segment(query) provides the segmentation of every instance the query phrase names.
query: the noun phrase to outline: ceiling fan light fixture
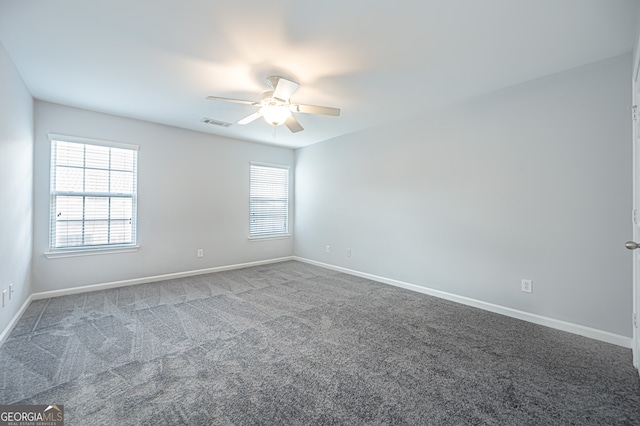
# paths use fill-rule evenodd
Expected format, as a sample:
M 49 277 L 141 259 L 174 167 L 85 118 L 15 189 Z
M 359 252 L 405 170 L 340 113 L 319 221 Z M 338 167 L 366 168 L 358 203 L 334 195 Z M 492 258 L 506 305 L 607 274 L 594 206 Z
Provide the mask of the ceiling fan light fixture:
M 296 113 L 328 115 L 329 116 L 340 116 L 340 108 L 292 103 L 290 99 L 299 86 L 299 83 L 277 76 L 268 76 L 267 81 L 268 85 L 273 89 L 263 93 L 261 101 L 254 101 L 214 96 L 208 96 L 207 99 L 211 100 L 245 104 L 255 107 L 259 107 L 259 110 L 238 121 L 237 124 L 242 125 L 246 125 L 253 122 L 262 116 L 268 124 L 274 126 L 274 136 L 276 127 L 284 124 L 291 133 L 297 133 L 304 130 L 303 126 L 298 122 L 295 116 Z
M 263 106 L 260 110 L 260 113 L 264 118 L 266 122 L 274 126 L 282 125 L 292 114 L 288 106 L 284 105 L 272 105 L 268 104 Z

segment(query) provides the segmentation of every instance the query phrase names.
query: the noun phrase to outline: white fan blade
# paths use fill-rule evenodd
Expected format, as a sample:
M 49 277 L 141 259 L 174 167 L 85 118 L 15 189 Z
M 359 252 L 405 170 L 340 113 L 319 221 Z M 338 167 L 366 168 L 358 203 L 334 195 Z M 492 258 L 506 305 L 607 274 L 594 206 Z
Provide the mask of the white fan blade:
M 298 83 L 282 78 L 279 78 L 278 82 L 275 88 L 272 96 L 277 99 L 281 100 L 284 102 L 288 102 L 291 96 L 297 89 L 299 85 Z
M 238 103 L 252 105 L 257 105 L 260 103 L 259 102 L 244 100 L 237 99 L 227 98 L 213 96 L 209 96 L 205 99 L 209 100 L 222 101 Z
M 293 133 L 296 133 L 300 131 L 305 130 L 304 129 L 296 119 L 292 116 L 290 116 L 284 123 L 289 130 Z
M 242 125 L 248 124 L 249 123 L 261 117 L 262 115 L 259 111 L 257 112 L 252 114 L 237 122 L 237 124 Z
M 313 114 L 317 114 L 335 116 L 340 116 L 340 109 L 338 108 L 322 106 L 307 105 L 297 104 L 290 105 L 290 109 L 292 112 L 296 112 Z

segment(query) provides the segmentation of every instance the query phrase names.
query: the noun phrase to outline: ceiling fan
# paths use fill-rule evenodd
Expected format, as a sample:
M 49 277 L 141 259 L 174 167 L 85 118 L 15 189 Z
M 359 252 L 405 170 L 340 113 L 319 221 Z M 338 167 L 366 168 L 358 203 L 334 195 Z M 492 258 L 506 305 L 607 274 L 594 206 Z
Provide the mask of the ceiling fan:
M 260 117 L 264 118 L 266 122 L 274 126 L 278 126 L 283 124 L 293 133 L 305 130 L 291 113 L 298 113 L 317 114 L 335 116 L 340 116 L 340 109 L 332 107 L 308 105 L 291 103 L 290 98 L 300 85 L 295 82 L 279 76 L 269 76 L 266 81 L 272 90 L 263 93 L 262 100 L 258 101 L 252 101 L 212 96 L 207 97 L 208 100 L 224 101 L 251 105 L 261 107 L 258 111 L 238 121 L 237 124 L 244 125 L 252 122 Z

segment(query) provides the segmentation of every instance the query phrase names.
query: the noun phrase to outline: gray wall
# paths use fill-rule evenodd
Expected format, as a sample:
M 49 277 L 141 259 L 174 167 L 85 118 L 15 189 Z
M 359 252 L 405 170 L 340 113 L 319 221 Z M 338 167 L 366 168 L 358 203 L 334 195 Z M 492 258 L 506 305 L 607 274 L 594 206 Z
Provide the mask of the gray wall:
M 11 301 L 7 300 L 4 308 L 0 308 L 0 332 L 4 330 L 31 293 L 31 263 L 33 216 L 33 100 L 3 45 L 0 42 L 0 233 L 0 291 L 9 289 L 9 284 L 13 283 L 14 292 Z
M 625 336 L 631 336 L 632 262 L 622 244 L 632 236 L 630 216 L 632 207 L 631 104 L 631 55 L 626 55 L 478 97 L 434 113 L 337 138 L 296 151 L 296 256 L 439 290 Z M 520 291 L 520 278 L 533 278 L 533 294 Z M 346 248 L 352 248 L 352 257 L 346 257 Z M 331 253 L 325 253 L 325 245 L 331 245 Z
M 34 291 L 38 292 L 217 267 L 289 256 L 293 254 L 293 239 L 248 241 L 249 167 L 251 160 L 293 166 L 294 155 L 292 150 L 219 137 L 171 127 L 43 102 L 35 101 L 35 152 L 34 245 L 33 268 Z M 138 206 L 138 240 L 140 248 L 138 252 L 49 259 L 43 255 L 48 250 L 49 214 L 49 185 L 50 143 L 47 136 L 48 132 L 139 145 Z M 196 258 L 197 248 L 203 248 L 205 257 Z

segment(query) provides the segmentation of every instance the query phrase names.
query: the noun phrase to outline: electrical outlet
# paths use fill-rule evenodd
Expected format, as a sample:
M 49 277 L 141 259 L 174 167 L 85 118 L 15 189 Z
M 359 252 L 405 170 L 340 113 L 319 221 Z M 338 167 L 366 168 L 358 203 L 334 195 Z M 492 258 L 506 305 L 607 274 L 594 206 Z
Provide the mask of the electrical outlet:
M 198 258 L 202 258 L 204 256 L 204 252 L 203 249 L 198 249 L 197 252 L 197 256 Z
M 522 279 L 521 284 L 521 288 L 522 292 L 532 293 L 532 280 L 528 279 Z
M 346 251 L 346 255 L 347 257 L 351 257 L 352 252 L 351 249 L 352 248 L 347 248 Z
M 326 253 L 330 253 L 331 249 L 330 245 L 326 245 L 325 250 Z

